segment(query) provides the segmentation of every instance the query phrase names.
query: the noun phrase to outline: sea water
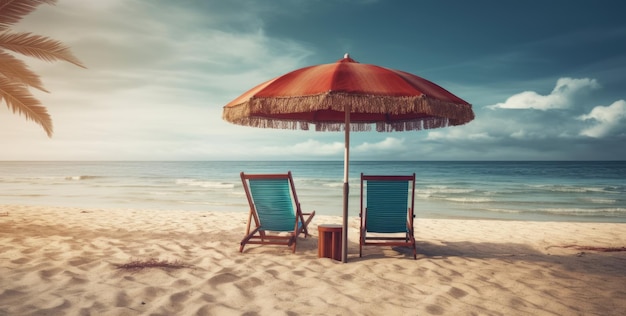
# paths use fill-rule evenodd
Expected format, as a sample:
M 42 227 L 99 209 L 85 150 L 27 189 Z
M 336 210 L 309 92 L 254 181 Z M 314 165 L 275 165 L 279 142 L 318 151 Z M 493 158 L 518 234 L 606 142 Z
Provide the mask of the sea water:
M 299 200 L 304 210 L 316 210 L 317 214 L 342 215 L 344 165 L 342 161 L 214 161 L 188 162 L 6 162 L 0 162 L 0 204 L 20 204 L 104 209 L 109 208 L 193 211 L 223 211 L 248 212 L 248 207 L 239 172 L 254 173 L 283 173 L 290 170 L 293 175 Z M 466 218 L 549 221 L 581 221 L 626 222 L 626 162 L 513 162 L 353 161 L 350 165 L 349 216 L 358 216 L 360 207 L 360 174 L 416 174 L 415 206 L 417 217 L 428 218 Z

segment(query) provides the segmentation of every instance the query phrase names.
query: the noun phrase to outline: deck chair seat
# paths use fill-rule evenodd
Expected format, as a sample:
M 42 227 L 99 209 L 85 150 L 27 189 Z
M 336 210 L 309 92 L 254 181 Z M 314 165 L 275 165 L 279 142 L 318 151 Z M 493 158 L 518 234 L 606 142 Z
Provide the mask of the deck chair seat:
M 296 252 L 296 244 L 298 236 L 303 232 L 306 239 L 308 235 L 308 225 L 314 216 L 316 212 L 303 213 L 298 200 L 291 172 L 284 174 L 247 174 L 241 172 L 242 183 L 249 203 L 250 209 L 245 235 L 240 244 L 240 252 L 242 252 L 246 244 L 257 244 L 286 245 L 292 247 L 292 252 Z
M 415 174 L 409 176 L 403 175 L 367 175 L 361 174 L 360 248 L 359 256 L 362 256 L 363 246 L 373 245 L 378 246 L 402 246 L 412 248 L 414 260 L 417 256 L 414 234 L 414 206 L 415 184 Z

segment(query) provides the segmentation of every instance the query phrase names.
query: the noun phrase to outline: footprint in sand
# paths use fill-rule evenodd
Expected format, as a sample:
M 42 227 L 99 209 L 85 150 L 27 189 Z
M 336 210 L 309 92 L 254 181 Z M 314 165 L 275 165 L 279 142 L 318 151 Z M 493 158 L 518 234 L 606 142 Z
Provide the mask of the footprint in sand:
M 222 273 L 214 276 L 209 279 L 208 282 L 211 285 L 215 287 L 221 284 L 234 282 L 240 279 L 240 277 L 234 274 L 230 273 Z
M 173 294 L 169 296 L 170 301 L 173 306 L 180 306 L 184 303 L 189 299 L 191 293 L 189 291 L 185 290 L 186 291 L 181 291 Z
M 47 279 L 58 274 L 64 270 L 60 268 L 50 268 L 52 269 L 47 269 L 39 271 L 39 274 L 41 278 Z
M 132 299 L 126 292 L 122 291 L 123 292 L 118 293 L 116 297 L 116 302 L 115 306 L 118 307 L 126 307 L 131 305 Z
M 445 309 L 440 306 L 436 305 L 430 305 L 426 307 L 426 309 L 429 314 L 436 315 L 442 315 L 445 313 Z
M 32 260 L 26 257 L 22 257 L 11 261 L 11 263 L 17 264 L 19 265 L 28 263 Z
M 465 291 L 456 287 L 452 287 L 448 292 L 453 298 L 458 299 L 459 299 L 468 295 L 469 294 Z

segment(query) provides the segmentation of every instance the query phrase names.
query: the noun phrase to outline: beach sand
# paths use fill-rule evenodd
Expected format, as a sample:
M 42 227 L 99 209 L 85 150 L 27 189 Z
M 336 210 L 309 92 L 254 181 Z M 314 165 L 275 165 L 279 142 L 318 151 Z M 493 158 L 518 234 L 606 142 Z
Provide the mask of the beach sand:
M 362 258 L 358 256 L 358 218 L 350 218 L 349 262 L 345 264 L 317 256 L 317 224 L 342 223 L 339 217 L 317 215 L 313 220 L 310 238 L 299 238 L 295 255 L 285 246 L 247 246 L 243 254 L 238 252 L 247 219 L 247 213 L 88 209 L 83 208 L 0 205 L 0 315 L 621 315 L 626 309 L 626 251 L 606 252 L 569 246 L 626 247 L 626 224 L 429 219 L 416 219 L 418 247 L 418 259 L 414 261 L 409 250 L 386 247 L 367 247 Z M 122 265 L 136 261 L 145 262 L 151 259 L 182 265 L 178 268 L 120 269 Z

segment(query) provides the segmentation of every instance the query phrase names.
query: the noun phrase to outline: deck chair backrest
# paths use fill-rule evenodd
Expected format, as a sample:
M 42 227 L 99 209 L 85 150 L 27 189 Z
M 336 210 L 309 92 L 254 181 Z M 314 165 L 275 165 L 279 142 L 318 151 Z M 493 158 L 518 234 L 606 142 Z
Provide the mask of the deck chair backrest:
M 291 185 L 287 176 L 283 178 L 252 178 L 248 179 L 249 183 L 250 197 L 255 208 L 261 225 L 265 230 L 278 231 L 293 231 L 296 220 L 296 215 L 294 211 L 294 203 L 290 189 Z
M 367 232 L 387 233 L 406 232 L 407 228 L 407 219 L 409 208 L 413 209 L 413 203 L 414 177 L 406 176 L 367 176 L 363 175 L 361 180 L 365 182 L 366 188 L 366 212 L 366 228 Z M 409 191 L 409 185 L 412 181 L 411 191 Z

